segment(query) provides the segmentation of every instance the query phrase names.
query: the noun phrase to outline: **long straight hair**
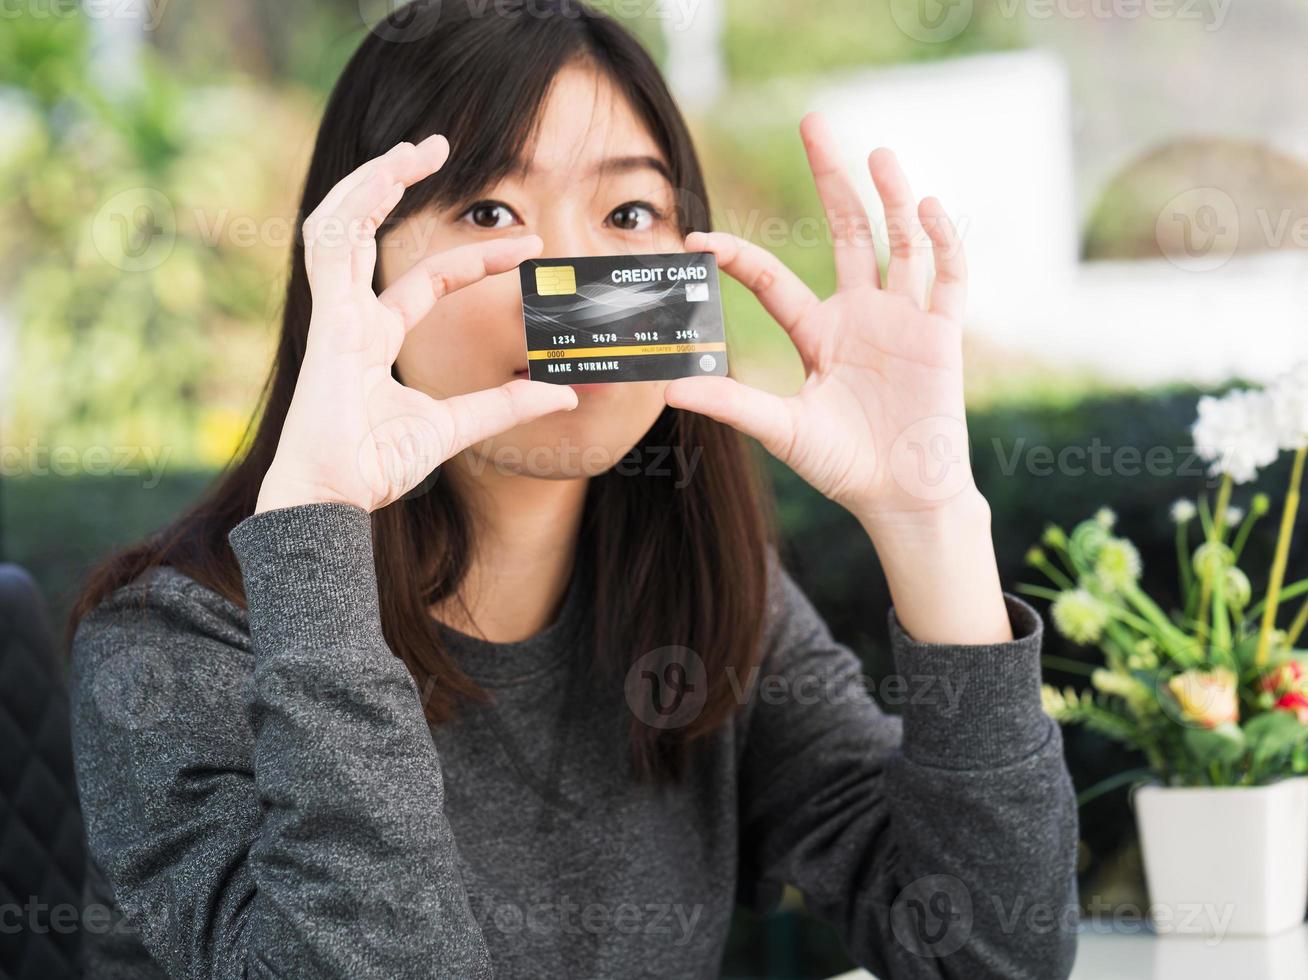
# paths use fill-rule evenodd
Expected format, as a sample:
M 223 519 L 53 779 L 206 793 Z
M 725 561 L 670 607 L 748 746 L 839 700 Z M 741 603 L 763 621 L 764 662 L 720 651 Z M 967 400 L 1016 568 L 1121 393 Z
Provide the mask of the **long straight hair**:
M 467 203 L 518 166 L 556 73 L 579 60 L 604 74 L 629 101 L 666 157 L 678 196 L 678 221 L 684 233 L 709 230 L 707 190 L 688 129 L 655 63 L 631 32 L 608 16 L 570 0 L 486 4 L 472 0 L 409 4 L 367 34 L 333 89 L 320 125 L 300 204 L 298 227 L 340 179 L 397 144 L 444 132 L 452 145 L 448 164 L 408 190 L 386 225 L 428 208 Z M 630 453 L 638 460 L 666 459 L 667 467 L 619 466 L 589 479 L 577 555 L 594 569 L 593 639 L 597 673 L 622 681 L 638 659 L 697 656 L 705 667 L 706 697 L 696 716 L 677 728 L 649 724 L 650 713 L 632 709 L 629 743 L 637 779 L 680 780 L 696 742 L 723 725 L 738 706 L 730 676 L 744 676 L 758 653 L 765 610 L 768 554 L 777 539 L 774 503 L 758 456 L 736 431 L 709 418 L 668 406 Z M 155 566 L 170 565 L 244 608 L 245 598 L 239 566 L 226 538 L 229 530 L 251 514 L 278 443 L 306 346 L 312 304 L 300 236 L 293 245 L 278 349 L 245 445 L 196 505 L 153 537 L 106 560 L 91 576 L 69 619 L 70 640 L 83 616 L 113 591 Z M 446 480 L 436 480 L 427 491 L 410 495 L 370 515 L 384 637 L 417 681 L 430 725 L 448 722 L 464 702 L 490 698 L 444 650 L 429 606 L 458 592 L 474 550 L 474 517 Z

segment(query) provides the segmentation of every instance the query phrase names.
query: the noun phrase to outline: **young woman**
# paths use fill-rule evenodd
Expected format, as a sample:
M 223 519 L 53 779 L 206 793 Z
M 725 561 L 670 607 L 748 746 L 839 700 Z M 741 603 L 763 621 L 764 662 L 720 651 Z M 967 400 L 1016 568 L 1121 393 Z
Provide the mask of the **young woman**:
M 800 130 L 834 236 L 839 288 L 824 301 L 765 250 L 708 229 L 705 184 L 686 128 L 649 56 L 619 24 L 574 3 L 537 0 L 522 7 L 455 2 L 411 7 L 404 29 L 368 35 L 331 94 L 307 176 L 277 358 L 249 449 L 199 505 L 167 531 L 102 567 L 74 613 L 76 763 L 91 857 L 88 901 L 109 907 L 113 927 L 87 932 L 89 975 L 118 977 L 716 977 L 736 901 L 766 909 L 788 882 L 838 931 L 851 956 L 883 977 L 1064 977 L 1074 955 L 1076 813 L 1058 731 L 1039 706 L 1040 619 L 999 586 L 985 503 L 967 468 L 960 348 L 965 276 L 960 245 L 938 202 L 915 202 L 892 154 L 878 149 L 868 162 L 888 215 L 893 250 L 882 282 L 863 211 L 821 115 L 805 117 Z M 788 331 L 808 374 L 799 393 L 781 398 L 721 377 L 574 387 L 527 381 L 516 266 L 532 256 L 641 253 L 708 249 Z M 901 718 L 886 714 L 865 695 L 859 665 L 781 566 L 768 502 L 742 435 L 750 436 L 859 519 L 889 578 Z M 934 284 L 910 239 L 917 220 L 933 242 Z

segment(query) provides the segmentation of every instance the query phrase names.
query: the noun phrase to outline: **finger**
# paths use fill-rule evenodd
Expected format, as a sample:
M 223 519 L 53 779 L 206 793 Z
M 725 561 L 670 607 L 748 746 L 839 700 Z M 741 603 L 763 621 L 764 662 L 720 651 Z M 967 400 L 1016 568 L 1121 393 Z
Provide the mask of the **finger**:
M 697 412 L 724 423 L 756 439 L 771 453 L 783 462 L 788 462 L 795 442 L 795 423 L 789 407 L 789 400 L 752 387 L 725 376 L 697 376 L 671 380 L 665 388 L 665 401 L 670 406 Z
M 686 237 L 685 244 L 690 251 L 710 251 L 715 255 L 719 268 L 740 282 L 756 296 L 764 307 L 790 336 L 807 368 L 815 361 L 819 338 L 806 324 L 807 314 L 822 303 L 818 296 L 790 269 L 772 253 L 750 242 L 725 232 L 692 232 Z
M 433 134 L 416 145 L 407 141 L 397 144 L 385 153 L 367 161 L 335 184 L 304 222 L 303 229 L 306 267 L 312 283 L 317 239 L 331 229 L 322 226 L 336 224 L 331 217 L 346 197 L 376 174 L 380 173 L 388 190 L 395 183 L 410 186 L 441 168 L 448 159 L 450 148 L 447 138 L 441 134 Z
M 424 318 L 441 298 L 489 276 L 509 271 L 543 250 L 543 240 L 537 235 L 501 238 L 455 247 L 423 259 L 396 279 L 378 298 L 380 303 L 397 314 L 406 333 Z
M 404 184 L 391 181 L 386 171 L 378 170 L 346 196 L 327 221 L 321 223 L 314 229 L 313 258 L 310 274 L 311 291 L 316 299 L 340 296 L 361 282 L 370 284 L 376 257 L 376 231 L 402 197 Z
M 965 311 L 967 270 L 962 242 L 953 223 L 937 199 L 929 196 L 919 204 L 919 213 L 922 224 L 932 242 L 935 276 L 930 296 L 929 306 L 932 311 L 961 322 Z
M 806 115 L 801 122 L 801 132 L 809 162 L 833 237 L 838 288 L 845 289 L 862 285 L 879 286 L 879 273 L 869 217 L 859 195 L 837 156 L 835 139 L 824 116 L 814 111 Z
M 926 266 L 918 248 L 918 232 L 915 200 L 908 182 L 893 152 L 883 147 L 871 152 L 868 161 L 869 170 L 884 208 L 890 252 L 886 280 L 888 290 L 908 296 L 920 305 L 924 298 Z
M 542 416 L 558 411 L 576 409 L 579 397 L 570 386 L 523 379 L 515 379 L 500 386 L 431 402 L 433 422 L 446 428 L 448 442 L 445 457 L 450 457 L 472 445 Z
M 336 183 L 310 215 L 309 220 L 329 214 L 337 207 L 347 194 L 366 180 L 376 171 L 383 170 L 396 181 L 409 186 L 442 167 L 451 152 L 448 140 L 443 134 L 432 134 L 416 145 L 408 141 L 400 142 L 382 154 L 365 162 Z

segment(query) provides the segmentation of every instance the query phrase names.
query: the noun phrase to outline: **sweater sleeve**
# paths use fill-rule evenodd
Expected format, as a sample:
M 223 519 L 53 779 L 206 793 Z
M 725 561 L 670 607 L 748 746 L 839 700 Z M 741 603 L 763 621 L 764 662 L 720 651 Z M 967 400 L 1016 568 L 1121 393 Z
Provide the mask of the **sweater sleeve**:
M 872 690 L 853 651 L 838 642 L 800 589 L 778 563 L 762 667 L 750 694 L 748 731 L 741 757 L 742 896 L 758 908 L 785 882 L 799 889 L 809 910 L 834 926 L 851 958 L 884 980 L 951 977 L 1055 980 L 1070 973 L 1076 941 L 1076 807 L 1058 727 L 1042 712 L 1039 687 L 1040 617 L 1015 596 L 1005 595 L 1015 640 L 997 645 L 933 645 L 914 642 L 889 612 L 896 672 Z M 883 712 L 874 698 L 903 707 L 898 718 Z
M 263 512 L 241 522 L 228 535 L 242 571 L 248 607 L 248 636 L 233 606 L 175 571 L 116 591 L 83 620 L 74 639 L 73 716 L 76 769 L 91 853 L 108 877 L 119 905 L 168 976 L 194 978 L 296 977 L 345 978 L 490 977 L 490 958 L 464 891 L 455 839 L 444 815 L 441 769 L 413 679 L 383 640 L 368 513 L 345 504 L 314 504 Z

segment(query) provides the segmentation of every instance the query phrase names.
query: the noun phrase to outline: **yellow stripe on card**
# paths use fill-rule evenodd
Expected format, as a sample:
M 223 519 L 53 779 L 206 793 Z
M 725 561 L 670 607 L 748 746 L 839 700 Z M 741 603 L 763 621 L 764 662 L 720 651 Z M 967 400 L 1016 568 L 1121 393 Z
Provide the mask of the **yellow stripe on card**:
M 685 354 L 726 350 L 726 342 L 705 342 L 701 343 L 688 343 L 572 348 L 560 348 L 528 351 L 528 360 L 569 360 L 586 357 L 647 355 L 660 354 Z

